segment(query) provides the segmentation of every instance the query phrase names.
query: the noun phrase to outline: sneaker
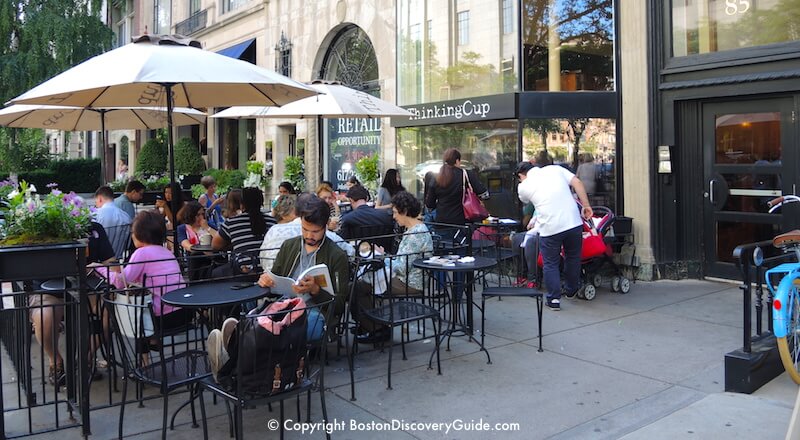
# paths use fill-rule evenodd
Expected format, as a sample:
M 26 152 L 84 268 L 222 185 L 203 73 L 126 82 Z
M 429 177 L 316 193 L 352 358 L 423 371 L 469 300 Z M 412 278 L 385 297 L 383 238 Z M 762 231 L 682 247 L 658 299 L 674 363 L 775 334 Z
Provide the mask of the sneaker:
M 536 289 L 537 287 L 537 283 L 534 281 L 529 281 L 526 286 L 529 289 Z
M 564 295 L 568 298 L 574 298 L 580 290 L 581 289 L 579 286 L 579 288 L 575 290 L 570 292 L 565 289 L 563 292 Z
M 525 287 L 528 283 L 529 285 L 528 279 L 524 277 L 518 276 L 515 283 L 514 283 L 513 287 Z
M 62 365 L 49 366 L 48 382 L 56 388 L 57 390 L 64 386 L 66 382 L 66 376 Z
M 214 329 L 209 334 L 207 338 L 207 347 L 209 363 L 214 380 L 217 381 L 217 374 L 220 369 L 224 365 L 223 356 L 224 349 L 222 345 L 222 334 L 220 330 Z
M 560 300 L 556 298 L 552 298 L 552 299 L 548 298 L 547 301 L 547 307 L 554 311 L 559 311 L 560 309 Z
M 228 348 L 230 339 L 235 329 L 238 324 L 238 320 L 234 318 L 227 318 L 223 323 L 221 327 L 222 339 L 223 347 Z

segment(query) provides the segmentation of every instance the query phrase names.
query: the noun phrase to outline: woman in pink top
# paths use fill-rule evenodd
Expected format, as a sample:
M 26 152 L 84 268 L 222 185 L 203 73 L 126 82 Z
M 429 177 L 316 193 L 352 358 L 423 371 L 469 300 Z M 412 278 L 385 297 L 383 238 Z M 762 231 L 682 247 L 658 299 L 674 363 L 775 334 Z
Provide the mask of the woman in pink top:
M 126 284 L 141 284 L 144 278 L 147 288 L 153 293 L 153 314 L 162 318 L 153 320 L 156 326 L 166 330 L 183 326 L 191 319 L 191 311 L 167 305 L 161 303 L 161 295 L 184 286 L 184 282 L 178 262 L 170 251 L 163 246 L 166 235 L 166 226 L 163 216 L 156 211 L 142 211 L 136 215 L 132 225 L 132 238 L 136 249 L 120 274 L 119 267 L 114 267 L 109 274 L 110 282 L 116 287 L 122 289 L 126 288 Z

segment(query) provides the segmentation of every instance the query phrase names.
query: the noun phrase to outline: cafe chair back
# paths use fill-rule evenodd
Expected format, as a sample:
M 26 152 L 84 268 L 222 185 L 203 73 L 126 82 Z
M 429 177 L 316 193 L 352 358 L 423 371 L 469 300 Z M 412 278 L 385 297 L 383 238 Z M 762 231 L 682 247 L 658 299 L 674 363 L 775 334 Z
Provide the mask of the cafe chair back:
M 284 428 L 284 400 L 307 393 L 306 404 L 307 418 L 310 418 L 311 391 L 319 392 L 324 423 L 328 422 L 325 398 L 324 377 L 327 331 L 327 322 L 332 315 L 334 299 L 319 303 L 306 303 L 298 297 L 267 302 L 255 309 L 240 315 L 233 331 L 227 340 L 225 329 L 220 333 L 222 348 L 229 358 L 220 367 L 216 377 L 205 377 L 201 383 L 200 400 L 203 424 L 204 438 L 208 438 L 205 411 L 204 392 L 208 391 L 233 407 L 232 431 L 237 439 L 243 439 L 243 408 L 266 404 L 279 403 L 281 436 Z M 297 398 L 297 420 L 300 420 L 300 402 Z M 222 350 L 211 349 L 211 356 L 217 356 Z
M 141 397 L 141 386 L 148 385 L 156 387 L 162 396 L 163 405 L 162 418 L 162 439 L 166 439 L 169 393 L 185 387 L 189 390 L 193 425 L 197 426 L 193 399 L 198 395 L 199 382 L 211 373 L 207 363 L 203 337 L 198 336 L 199 330 L 193 324 L 193 313 L 182 309 L 159 315 L 155 314 L 153 308 L 153 290 L 165 289 L 166 285 L 157 285 L 154 289 L 131 285 L 125 289 L 108 290 L 103 297 L 113 333 L 113 345 L 114 361 L 123 368 L 123 386 L 118 425 L 118 436 L 122 439 L 128 384 L 131 380 L 137 384 L 137 395 Z M 142 282 L 143 286 L 152 285 L 145 276 Z M 170 428 L 174 428 L 175 413 Z M 152 277 L 156 284 L 158 277 Z

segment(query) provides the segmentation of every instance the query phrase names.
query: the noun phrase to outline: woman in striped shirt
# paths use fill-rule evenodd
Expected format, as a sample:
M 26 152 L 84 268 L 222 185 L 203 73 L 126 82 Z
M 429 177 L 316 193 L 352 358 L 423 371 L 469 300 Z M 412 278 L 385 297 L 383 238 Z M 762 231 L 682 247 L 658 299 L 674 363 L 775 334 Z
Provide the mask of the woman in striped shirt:
M 231 256 L 232 264 L 229 268 L 228 274 L 247 273 L 251 272 L 257 264 L 257 254 L 266 233 L 276 222 L 272 216 L 262 211 L 264 201 L 262 190 L 255 188 L 243 188 L 242 193 L 242 213 L 228 219 L 220 228 L 217 236 L 213 238 L 212 247 L 216 250 L 229 249 L 233 251 Z M 226 273 L 221 270 L 215 270 L 214 275 L 221 276 Z

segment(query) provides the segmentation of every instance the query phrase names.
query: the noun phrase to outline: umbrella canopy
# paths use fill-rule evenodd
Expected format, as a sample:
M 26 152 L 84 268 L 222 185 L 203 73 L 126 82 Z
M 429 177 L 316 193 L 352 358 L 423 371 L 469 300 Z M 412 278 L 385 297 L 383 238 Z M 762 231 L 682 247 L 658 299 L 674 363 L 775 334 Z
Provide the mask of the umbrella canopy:
M 102 108 L 115 107 L 162 106 L 167 108 L 169 171 L 171 184 L 175 182 L 173 124 L 172 115 L 174 106 L 198 108 L 244 105 L 281 105 L 317 94 L 315 90 L 301 83 L 250 63 L 202 50 L 199 42 L 176 36 L 155 36 L 145 35 L 134 39 L 132 43 L 96 56 L 56 76 L 12 100 L 12 104 L 36 104 Z M 177 212 L 179 207 L 173 206 L 173 212 Z M 176 228 L 173 233 L 177 243 Z M 174 251 L 178 255 L 178 245 Z
M 167 126 L 167 109 L 162 107 L 120 108 L 95 109 L 89 108 L 58 106 L 26 105 L 13 105 L 0 110 L 0 126 L 24 128 L 39 128 L 69 131 L 89 131 L 127 129 L 146 130 L 162 128 Z M 178 126 L 204 124 L 206 115 L 199 111 L 187 108 L 174 108 L 173 113 L 173 125 Z
M 321 94 L 293 102 L 282 107 L 255 107 L 247 106 L 230 108 L 210 116 L 216 118 L 246 119 L 259 118 L 297 118 L 314 117 L 341 118 L 411 116 L 410 112 L 391 103 L 366 93 L 338 84 L 314 83 L 309 85 Z
M 315 90 L 303 84 L 256 65 L 200 49 L 198 42 L 145 35 L 134 40 L 134 42 L 94 57 L 52 78 L 11 101 L 15 104 L 37 104 L 105 108 L 109 107 L 168 106 L 199 108 L 241 105 L 281 105 L 316 94 Z M 167 103 L 165 90 L 171 88 L 173 100 Z

